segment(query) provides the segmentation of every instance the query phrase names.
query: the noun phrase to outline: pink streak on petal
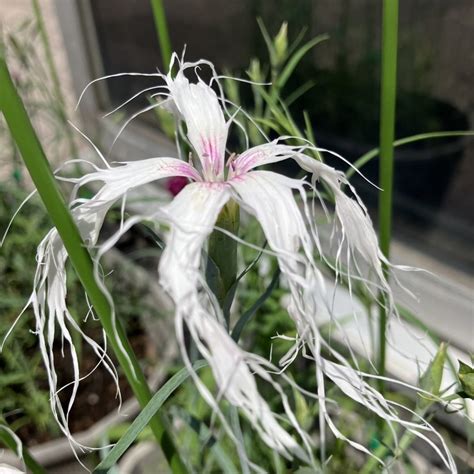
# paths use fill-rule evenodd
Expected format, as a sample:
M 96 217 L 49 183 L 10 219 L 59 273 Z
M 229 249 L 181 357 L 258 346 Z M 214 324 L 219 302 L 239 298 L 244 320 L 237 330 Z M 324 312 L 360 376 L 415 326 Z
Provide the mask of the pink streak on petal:
M 262 155 L 261 151 L 251 151 L 253 152 L 243 154 L 234 161 L 233 166 L 234 171 L 238 174 L 244 174 L 252 168 L 254 164 L 260 160 Z
M 177 165 L 173 166 L 173 170 L 178 174 L 183 175 L 190 178 L 194 180 L 200 181 L 201 179 L 198 172 L 193 168 L 184 162 L 182 165 Z
M 202 154 L 210 168 L 217 173 L 220 173 L 222 166 L 222 162 L 219 151 L 217 149 L 215 142 L 204 137 L 203 136 L 201 140 L 202 148 Z

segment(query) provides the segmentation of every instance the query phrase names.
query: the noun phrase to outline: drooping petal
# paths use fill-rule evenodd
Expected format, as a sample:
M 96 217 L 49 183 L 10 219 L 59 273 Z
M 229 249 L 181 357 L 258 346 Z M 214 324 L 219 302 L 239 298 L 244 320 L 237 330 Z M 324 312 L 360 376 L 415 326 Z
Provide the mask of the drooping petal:
M 281 161 L 295 157 L 296 152 L 295 148 L 284 144 L 281 144 L 276 140 L 272 142 L 262 144 L 251 148 L 240 154 L 231 164 L 232 176 L 242 175 L 257 167 Z
M 334 196 L 336 215 L 334 236 L 338 237 L 336 256 L 335 269 L 337 273 L 347 274 L 348 278 L 355 276 L 368 286 L 369 292 L 375 296 L 379 288 L 386 292 L 386 305 L 389 312 L 395 310 L 392 297 L 392 293 L 382 269 L 382 263 L 388 263 L 379 248 L 376 234 L 367 210 L 354 189 L 347 180 L 344 173 L 303 153 L 305 146 L 298 147 L 286 145 L 276 140 L 249 149 L 234 160 L 231 164 L 231 177 L 240 176 L 257 167 L 290 159 L 296 161 L 302 169 L 311 173 L 312 185 L 316 187 L 317 182 L 323 182 L 329 187 Z M 358 261 L 360 257 L 378 279 L 373 283 L 360 271 L 362 266 Z M 344 185 L 350 190 L 354 197 L 348 196 L 343 190 Z M 342 252 L 345 244 L 350 252 Z M 313 225 L 313 232 L 317 231 Z M 319 244 L 317 249 L 321 251 Z
M 80 380 L 79 361 L 71 331 L 76 331 L 93 349 L 99 360 L 117 382 L 118 378 L 114 365 L 108 357 L 104 348 L 86 335 L 69 311 L 66 303 L 67 291 L 66 264 L 68 256 L 57 231 L 54 227 L 44 238 L 37 250 L 37 266 L 33 291 L 30 298 L 36 321 L 36 329 L 49 383 L 51 409 L 62 431 L 74 444 L 68 425 L 68 417 L 76 396 Z M 103 185 L 94 197 L 78 205 L 71 211 L 83 239 L 90 247 L 96 244 L 105 215 L 114 203 L 132 189 L 152 181 L 172 176 L 184 176 L 196 180 L 201 178 L 190 165 L 173 158 L 154 158 L 141 161 L 127 163 L 111 168 L 102 169 L 86 175 L 76 181 L 76 187 L 95 181 L 102 181 Z M 58 395 L 58 383 L 55 365 L 53 345 L 58 338 L 63 345 L 65 340 L 69 348 L 69 355 L 73 369 L 72 392 L 67 409 L 63 410 Z
M 295 323 L 300 338 L 310 350 L 310 357 L 314 358 L 319 399 L 321 444 L 324 452 L 324 429 L 326 422 L 334 435 L 348 442 L 355 448 L 369 454 L 368 449 L 356 442 L 344 437 L 332 419 L 326 407 L 325 384 L 325 376 L 340 388 L 343 393 L 376 414 L 389 423 L 398 423 L 422 437 L 421 431 L 431 431 L 436 434 L 435 430 L 422 423 L 414 423 L 404 420 L 383 396 L 367 383 L 357 370 L 353 369 L 344 356 L 328 344 L 319 332 L 319 324 L 327 319 L 322 317 L 327 310 L 331 314 L 330 296 L 326 292 L 321 274 L 313 262 L 316 243 L 312 237 L 307 220 L 311 218 L 308 207 L 304 181 L 291 179 L 269 171 L 254 171 L 232 178 L 229 183 L 235 192 L 234 198 L 246 209 L 257 218 L 265 234 L 270 248 L 276 253 L 281 270 L 288 282 L 290 293 L 289 314 Z M 299 209 L 292 192 L 297 191 L 302 198 L 303 208 Z M 324 348 L 338 363 L 330 362 L 321 355 Z M 447 450 L 443 460 L 449 461 L 450 455 Z M 287 360 L 281 360 L 284 366 Z
M 106 201 L 116 200 L 124 194 L 130 189 L 158 180 L 171 177 L 184 177 L 194 181 L 201 181 L 201 177 L 194 167 L 183 161 L 175 158 L 159 157 L 161 158 L 151 158 L 130 162 L 125 162 L 115 167 L 102 169 L 85 175 L 76 181 L 79 187 L 91 182 L 100 181 L 106 184 L 97 194 L 93 200 L 100 205 Z M 91 206 L 94 203 L 88 202 Z
M 218 320 L 219 309 L 210 301 L 208 291 L 201 295 L 199 291 L 204 285 L 204 277 L 200 268 L 201 250 L 206 238 L 211 232 L 220 210 L 231 196 L 226 183 L 193 183 L 184 188 L 181 192 L 164 211 L 172 218 L 166 247 L 161 257 L 159 267 L 160 281 L 176 304 L 176 329 L 184 359 L 188 367 L 191 367 L 186 353 L 183 332 L 183 322 L 186 324 L 198 348 L 211 367 L 219 389 L 219 397 L 223 396 L 231 403 L 242 410 L 255 427 L 266 444 L 286 457 L 296 455 L 306 460 L 310 457 L 284 429 L 277 421 L 264 399 L 260 396 L 252 371 L 262 371 L 255 365 L 254 358 L 248 356 L 233 340 Z M 219 413 L 219 409 L 213 396 L 194 373 L 193 377 L 199 390 L 207 402 Z
M 183 69 L 190 67 L 190 65 L 184 65 L 178 72 L 174 79 L 169 78 L 167 82 L 174 105 L 179 116 L 186 124 L 188 138 L 196 152 L 201 163 L 204 177 L 211 181 L 222 179 L 224 170 L 225 150 L 228 128 L 218 97 L 212 88 L 201 79 L 196 83 L 191 83 L 184 75 Z

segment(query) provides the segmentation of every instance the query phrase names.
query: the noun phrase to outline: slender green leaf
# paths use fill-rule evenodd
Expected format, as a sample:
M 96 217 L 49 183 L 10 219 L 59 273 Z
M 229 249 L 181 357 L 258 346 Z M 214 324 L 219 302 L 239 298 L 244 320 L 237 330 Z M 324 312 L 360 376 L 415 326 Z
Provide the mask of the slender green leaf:
M 289 106 L 296 100 L 307 92 L 315 86 L 316 82 L 316 81 L 312 80 L 308 80 L 299 87 L 295 89 L 292 93 L 288 95 L 284 101 L 287 106 Z
M 303 40 L 306 33 L 307 33 L 308 28 L 307 24 L 300 29 L 300 30 L 298 34 L 293 42 L 288 49 L 287 53 L 288 57 L 291 56 L 298 47 Z
M 424 390 L 432 394 L 436 397 L 440 396 L 440 391 L 447 353 L 447 346 L 445 343 L 441 343 L 437 352 L 433 359 L 420 379 L 420 387 Z M 417 408 L 420 410 L 425 410 L 434 403 L 435 400 L 421 393 L 417 401 Z
M 257 18 L 257 23 L 260 29 L 268 50 L 270 58 L 271 63 L 274 64 L 276 59 L 276 53 L 273 44 L 273 42 L 268 31 L 265 26 L 264 22 L 261 18 Z
M 166 69 L 169 67 L 171 58 L 172 50 L 171 43 L 168 30 L 165 11 L 163 5 L 162 0 L 151 0 L 151 4 L 152 8 L 154 21 L 161 53 L 163 64 Z
M 29 471 L 33 474 L 46 474 L 46 470 L 33 458 L 26 447 L 22 446 L 23 461 Z M 2 427 L 4 424 L 4 420 L 0 420 L 2 421 L 2 425 L 0 425 L 0 441 L 12 451 L 16 453 L 17 451 L 17 444 L 16 440 L 12 437 L 7 426 Z
M 198 435 L 201 441 L 206 443 L 209 447 L 216 461 L 220 468 L 220 472 L 228 474 L 238 474 L 238 470 L 235 466 L 230 457 L 219 441 L 219 440 L 214 437 L 209 429 L 203 421 L 192 415 L 182 409 L 176 409 L 175 411 L 181 419 L 193 429 Z
M 296 67 L 301 60 L 307 53 L 311 49 L 318 44 L 328 39 L 330 37 L 327 35 L 319 35 L 306 43 L 295 52 L 285 66 L 278 78 L 276 84 L 277 88 L 282 89 L 290 77 Z
M 247 323 L 270 296 L 274 289 L 278 281 L 280 273 L 280 269 L 277 269 L 274 274 L 272 280 L 268 286 L 262 294 L 257 300 L 239 319 L 233 329 L 232 333 L 232 337 L 237 343 L 239 340 L 242 332 Z
M 448 131 L 444 132 L 434 132 L 418 134 L 396 140 L 393 142 L 393 146 L 396 147 L 419 141 L 440 138 L 460 136 L 474 136 L 474 131 Z M 348 178 L 352 177 L 355 173 L 372 159 L 379 155 L 381 149 L 375 148 L 366 153 L 356 160 L 352 166 L 346 171 L 346 177 Z
M 114 465 L 136 439 L 141 432 L 150 422 L 157 413 L 161 407 L 177 388 L 189 377 L 189 373 L 187 369 L 183 368 L 161 387 L 159 391 L 155 394 L 133 422 L 122 437 L 107 455 L 103 461 L 94 469 L 93 474 L 106 474 Z M 193 363 L 193 370 L 199 370 L 207 365 L 206 361 L 201 360 Z
M 257 264 L 263 253 L 263 249 L 268 245 L 266 240 L 262 248 L 259 252 L 255 258 L 236 278 L 233 284 L 229 290 L 224 300 L 223 308 L 223 312 L 227 321 L 229 318 L 231 306 L 239 283 L 244 276 Z

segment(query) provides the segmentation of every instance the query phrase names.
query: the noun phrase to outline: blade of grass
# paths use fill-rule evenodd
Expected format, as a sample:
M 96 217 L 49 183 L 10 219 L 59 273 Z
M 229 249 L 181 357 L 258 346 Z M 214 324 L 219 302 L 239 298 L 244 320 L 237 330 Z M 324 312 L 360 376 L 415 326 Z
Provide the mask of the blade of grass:
M 233 339 L 237 342 L 239 341 L 242 332 L 245 326 L 258 310 L 270 296 L 276 285 L 278 281 L 280 273 L 280 269 L 277 269 L 274 274 L 272 280 L 268 286 L 262 294 L 257 300 L 239 319 L 235 325 L 231 334 Z
M 271 38 L 269 33 L 262 19 L 263 18 L 258 17 L 257 20 L 256 20 L 267 47 L 270 58 L 270 61 L 272 65 L 275 63 L 276 54 L 272 39 Z
M 393 164 L 394 148 L 396 89 L 397 70 L 398 8 L 398 0 L 384 0 L 383 5 L 382 36 L 382 71 L 380 97 L 380 153 L 379 186 L 383 189 L 379 194 L 379 208 L 378 206 L 380 248 L 384 255 L 389 258 L 390 250 L 392 219 L 392 212 Z M 380 312 L 378 340 L 378 359 L 377 363 L 379 375 L 385 375 L 386 355 L 386 332 L 388 315 L 385 306 L 380 306 Z M 379 388 L 383 396 L 385 389 L 384 382 L 380 379 Z M 383 269 L 387 274 L 387 267 Z
M 294 70 L 298 64 L 307 53 L 314 47 L 318 44 L 330 38 L 325 34 L 316 37 L 306 43 L 297 50 L 292 56 L 282 71 L 276 83 L 277 89 L 282 89 L 290 77 Z
M 302 96 L 316 85 L 316 81 L 314 80 L 308 80 L 286 97 L 285 102 L 286 106 L 288 107 L 295 101 Z
M 163 64 L 166 70 L 168 69 L 170 63 L 172 51 L 171 47 L 171 43 L 168 30 L 165 11 L 163 5 L 162 0 L 151 0 L 151 4 L 153 13 L 154 22 L 158 38 Z
M 474 136 L 474 131 L 443 131 L 437 132 L 422 133 L 399 139 L 393 142 L 393 146 L 397 147 L 419 141 L 432 139 L 461 136 Z M 372 159 L 380 154 L 380 148 L 375 148 L 360 156 L 354 163 L 345 173 L 348 179 L 352 177 L 356 173 L 356 169 L 360 169 Z
M 93 263 L 60 191 L 38 138 L 31 124 L 21 99 L 17 93 L 1 51 L 0 52 L 0 109 L 3 113 L 13 138 L 16 143 L 46 209 L 63 242 L 71 262 L 105 331 L 122 369 L 140 404 L 144 407 L 152 397 L 145 378 L 123 329 L 118 321 L 114 324 L 109 303 L 94 278 Z M 150 426 L 175 472 L 181 473 L 186 471 L 168 434 L 162 421 L 158 418 L 153 418 L 150 422 Z
M 239 283 L 242 279 L 258 262 L 263 254 L 263 249 L 266 247 L 267 243 L 266 240 L 262 247 L 262 249 L 255 258 L 236 278 L 234 282 L 228 291 L 225 297 L 222 309 L 226 321 L 228 321 L 230 317 L 230 312 L 232 303 L 234 299 L 237 288 Z
M 209 447 L 216 462 L 219 466 L 220 472 L 228 474 L 238 474 L 239 472 L 224 448 L 218 439 L 214 437 L 211 431 L 204 422 L 183 409 L 178 409 L 177 407 L 176 412 L 180 419 L 184 421 L 199 437 L 204 446 Z
M 135 440 L 141 432 L 151 421 L 161 407 L 177 388 L 189 377 L 189 371 L 184 367 L 159 389 L 129 427 L 126 432 L 98 466 L 93 471 L 94 474 L 106 474 L 120 458 Z M 198 370 L 208 365 L 204 360 L 199 360 L 193 364 L 193 369 Z

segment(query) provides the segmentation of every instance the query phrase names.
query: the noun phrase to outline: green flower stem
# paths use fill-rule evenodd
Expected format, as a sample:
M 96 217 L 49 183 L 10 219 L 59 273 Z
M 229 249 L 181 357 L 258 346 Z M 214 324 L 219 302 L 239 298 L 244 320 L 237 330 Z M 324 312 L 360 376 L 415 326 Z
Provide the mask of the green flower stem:
M 382 70 L 380 100 L 380 152 L 379 185 L 382 189 L 379 195 L 379 235 L 381 252 L 388 258 L 390 253 L 392 218 L 393 175 L 394 163 L 394 147 L 396 91 L 397 61 L 398 11 L 398 0 L 384 0 L 383 7 L 382 42 Z M 377 363 L 379 375 L 385 375 L 386 355 L 386 344 L 387 312 L 385 308 L 381 306 L 380 310 L 378 359 Z M 384 383 L 381 379 L 378 386 L 383 395 L 385 388 Z M 387 274 L 387 267 L 383 269 Z
M 208 254 L 208 265 L 206 271 L 206 277 L 209 285 L 216 296 L 221 308 L 224 308 L 224 302 L 229 291 L 235 282 L 237 273 L 237 242 L 232 238 L 216 229 L 211 235 L 209 239 Z M 238 204 L 234 201 L 229 201 L 221 211 L 216 223 L 216 227 L 226 230 L 234 234 L 238 232 L 240 220 L 240 210 Z
M 12 81 L 4 58 L 0 53 L 0 109 L 4 115 L 12 136 L 16 143 L 46 209 L 63 242 L 73 266 L 105 331 L 118 360 L 141 406 L 146 406 L 151 397 L 148 385 L 123 329 L 117 320 L 115 330 L 110 306 L 107 299 L 98 286 L 94 277 L 93 263 L 60 191 L 40 143 Z M 162 420 L 155 416 L 149 424 L 157 440 L 161 445 L 174 473 L 184 473 L 186 470 L 180 459 Z M 119 347 L 125 347 L 126 355 Z
M 415 435 L 407 431 L 403 435 L 400 440 L 398 444 L 398 448 L 394 455 L 396 457 L 400 457 L 408 449 L 415 438 Z M 373 457 L 370 457 L 366 463 L 359 472 L 361 474 L 368 474 L 377 473 L 381 472 L 381 467 L 379 461 Z M 384 459 L 388 455 L 390 454 L 390 450 L 386 445 L 381 445 L 372 453 L 380 459 Z
M 151 4 L 153 12 L 154 21 L 161 53 L 163 64 L 166 69 L 168 69 L 170 63 L 172 51 L 171 48 L 171 43 L 170 39 L 167 25 L 166 16 L 163 5 L 162 0 L 151 0 Z

